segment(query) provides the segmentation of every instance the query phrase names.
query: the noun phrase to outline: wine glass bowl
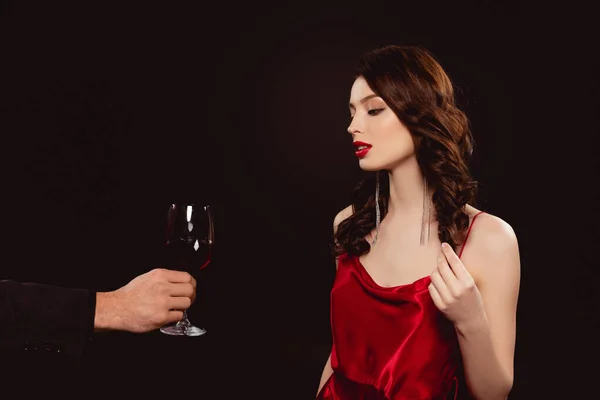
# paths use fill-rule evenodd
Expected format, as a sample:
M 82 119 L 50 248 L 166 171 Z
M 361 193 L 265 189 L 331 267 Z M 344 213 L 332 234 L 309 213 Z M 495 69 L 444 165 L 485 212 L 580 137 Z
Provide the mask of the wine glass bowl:
M 210 205 L 198 206 L 192 203 L 171 203 L 167 215 L 167 225 L 163 249 L 163 262 L 167 268 L 185 271 L 193 274 L 203 269 L 210 263 L 212 256 L 212 249 L 214 242 L 214 226 L 213 217 Z M 165 334 L 175 336 L 200 336 L 206 333 L 205 329 L 194 326 L 189 320 L 185 310 L 182 320 L 172 325 L 163 326 L 160 331 Z

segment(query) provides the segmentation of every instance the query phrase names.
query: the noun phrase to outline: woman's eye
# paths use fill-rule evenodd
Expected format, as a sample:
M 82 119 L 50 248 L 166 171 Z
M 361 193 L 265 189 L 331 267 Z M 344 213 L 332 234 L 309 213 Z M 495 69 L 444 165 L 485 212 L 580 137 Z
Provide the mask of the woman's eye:
M 368 111 L 368 114 L 372 116 L 379 114 L 379 113 L 384 110 L 382 109 L 373 109 Z

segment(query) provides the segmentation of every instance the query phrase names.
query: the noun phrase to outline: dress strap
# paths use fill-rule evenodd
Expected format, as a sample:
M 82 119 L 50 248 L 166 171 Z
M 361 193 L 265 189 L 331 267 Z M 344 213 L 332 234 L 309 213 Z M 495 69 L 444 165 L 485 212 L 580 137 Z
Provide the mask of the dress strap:
M 472 228 L 476 218 L 481 214 L 485 212 L 481 211 L 474 216 L 472 220 L 466 235 L 462 245 L 461 250 L 459 255 L 459 259 L 461 257 L 465 247 L 466 247 L 466 243 Z

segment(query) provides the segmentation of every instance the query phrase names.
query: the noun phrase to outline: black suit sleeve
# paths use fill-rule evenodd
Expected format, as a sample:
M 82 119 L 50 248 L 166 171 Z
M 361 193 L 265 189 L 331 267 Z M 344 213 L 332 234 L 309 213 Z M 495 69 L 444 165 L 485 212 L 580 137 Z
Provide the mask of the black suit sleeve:
M 33 353 L 46 358 L 56 358 L 64 360 L 78 360 L 82 354 L 93 333 L 96 301 L 96 293 L 85 289 L 73 289 L 35 283 L 22 283 L 11 280 L 0 280 L 0 350 L 28 359 Z

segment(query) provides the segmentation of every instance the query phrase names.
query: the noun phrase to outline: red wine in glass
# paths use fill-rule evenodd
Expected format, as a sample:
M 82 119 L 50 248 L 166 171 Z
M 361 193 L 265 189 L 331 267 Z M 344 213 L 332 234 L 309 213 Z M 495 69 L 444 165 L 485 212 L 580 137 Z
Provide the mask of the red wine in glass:
M 185 271 L 193 274 L 203 269 L 210 263 L 214 241 L 214 224 L 210 205 L 199 206 L 192 203 L 173 203 L 169 208 L 167 216 L 167 225 L 163 251 L 163 262 L 166 268 Z M 160 330 L 163 334 L 178 336 L 200 336 L 206 333 L 205 329 L 194 326 L 189 320 L 185 310 L 182 320 L 173 325 L 163 326 Z

